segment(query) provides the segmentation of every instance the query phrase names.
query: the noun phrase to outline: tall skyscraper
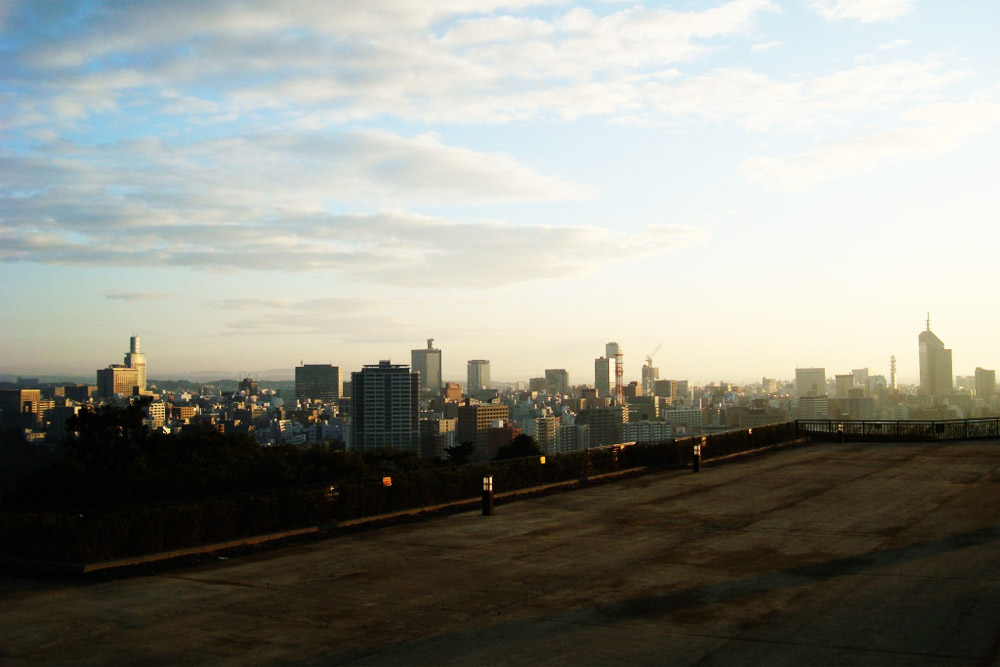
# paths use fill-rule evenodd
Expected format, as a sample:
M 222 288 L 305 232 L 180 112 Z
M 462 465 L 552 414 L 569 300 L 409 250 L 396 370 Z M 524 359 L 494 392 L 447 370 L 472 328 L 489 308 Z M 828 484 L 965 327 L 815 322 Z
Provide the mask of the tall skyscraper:
M 491 381 L 490 376 L 490 362 L 487 360 L 469 360 L 467 363 L 467 386 L 466 393 L 472 395 L 476 392 L 490 388 Z
M 352 394 L 351 449 L 362 451 L 384 448 L 399 450 L 417 450 L 419 446 L 418 408 L 419 404 L 419 376 L 406 365 L 392 364 L 388 361 L 381 361 L 376 365 L 365 365 L 360 372 L 353 372 L 351 382 Z
M 598 397 L 609 397 L 613 396 L 613 386 L 615 361 L 606 357 L 595 358 L 595 386 Z
M 655 384 L 659 377 L 659 369 L 648 364 L 644 364 L 641 368 L 641 376 L 643 395 L 650 396 L 655 395 Z
M 130 368 L 136 369 L 138 386 L 140 392 L 145 391 L 147 378 L 146 371 L 146 358 L 145 354 L 140 352 L 140 340 L 138 336 L 132 336 L 130 339 L 130 351 L 124 356 L 124 365 Z
M 943 397 L 951 394 L 953 387 L 952 364 L 952 350 L 944 347 L 944 343 L 930 330 L 930 319 L 928 314 L 925 330 L 918 335 L 920 387 L 920 394 L 931 397 Z
M 563 395 L 569 393 L 569 383 L 568 372 L 564 369 L 545 369 L 545 376 L 546 392 L 551 396 Z
M 425 349 L 417 349 L 411 350 L 411 365 L 413 372 L 419 373 L 419 386 L 421 391 L 436 394 L 442 389 L 442 351 L 433 347 L 434 338 L 429 338 Z
M 320 401 L 327 403 L 332 402 L 341 397 L 341 376 L 339 367 L 326 364 L 304 364 L 295 368 L 295 394 L 297 399 L 301 401 L 305 400 Z
M 611 361 L 612 383 L 612 394 L 617 401 L 623 401 L 624 397 L 623 364 L 623 355 L 622 350 L 617 342 L 608 342 L 606 345 L 606 357 Z

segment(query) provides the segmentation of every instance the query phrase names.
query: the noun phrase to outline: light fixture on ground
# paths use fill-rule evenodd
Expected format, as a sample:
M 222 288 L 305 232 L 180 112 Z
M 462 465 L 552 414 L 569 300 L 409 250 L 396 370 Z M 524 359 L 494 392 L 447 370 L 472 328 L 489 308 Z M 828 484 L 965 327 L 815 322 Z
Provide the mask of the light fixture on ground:
M 482 505 L 482 516 L 490 516 L 494 514 L 493 475 L 483 476 Z

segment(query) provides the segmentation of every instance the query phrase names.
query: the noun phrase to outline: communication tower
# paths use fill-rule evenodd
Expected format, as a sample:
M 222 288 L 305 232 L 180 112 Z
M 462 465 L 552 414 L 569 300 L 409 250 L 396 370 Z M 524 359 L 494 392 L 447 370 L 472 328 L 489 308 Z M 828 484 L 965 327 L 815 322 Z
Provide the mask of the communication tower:
M 895 355 L 891 355 L 890 360 L 890 386 L 894 391 L 897 387 L 896 382 L 896 359 Z

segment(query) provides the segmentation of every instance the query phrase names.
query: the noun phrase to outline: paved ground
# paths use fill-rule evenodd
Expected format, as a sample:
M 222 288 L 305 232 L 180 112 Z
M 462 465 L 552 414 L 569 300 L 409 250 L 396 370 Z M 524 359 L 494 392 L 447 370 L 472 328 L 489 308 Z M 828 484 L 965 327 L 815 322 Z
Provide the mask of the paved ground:
M 0 664 L 182 663 L 515 664 L 837 665 L 846 664 L 1000 665 L 1000 442 L 914 445 L 814 445 L 694 472 L 667 472 L 613 484 L 499 506 L 493 518 L 467 513 L 141 576 L 79 583 L 0 577 Z

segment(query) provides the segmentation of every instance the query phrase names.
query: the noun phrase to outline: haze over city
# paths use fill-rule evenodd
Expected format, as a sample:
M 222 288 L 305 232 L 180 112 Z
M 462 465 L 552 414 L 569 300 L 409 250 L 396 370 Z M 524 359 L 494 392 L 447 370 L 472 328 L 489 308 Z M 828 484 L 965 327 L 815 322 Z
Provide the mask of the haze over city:
M 933 330 L 954 352 L 954 374 L 1000 366 L 996 342 L 997 157 L 1000 153 L 1000 64 L 994 34 L 1000 11 L 994 3 L 858 0 L 625 3 L 437 2 L 314 3 L 281 1 L 232 4 L 6 2 L 0 12 L 0 302 L 0 373 L 85 375 L 120 359 L 130 333 L 141 334 L 153 378 L 216 370 L 231 375 L 329 362 L 350 371 L 386 358 L 401 364 L 431 336 L 443 353 L 444 378 L 463 378 L 468 359 L 490 359 L 494 380 L 521 380 L 566 367 L 574 384 L 590 381 L 606 340 L 624 347 L 627 380 L 637 378 L 646 354 L 663 342 L 655 362 L 664 377 L 740 381 L 793 377 L 795 367 L 819 366 L 838 373 L 864 367 L 888 377 L 890 355 L 897 356 L 900 383 L 917 382 L 917 338 L 929 310 Z

